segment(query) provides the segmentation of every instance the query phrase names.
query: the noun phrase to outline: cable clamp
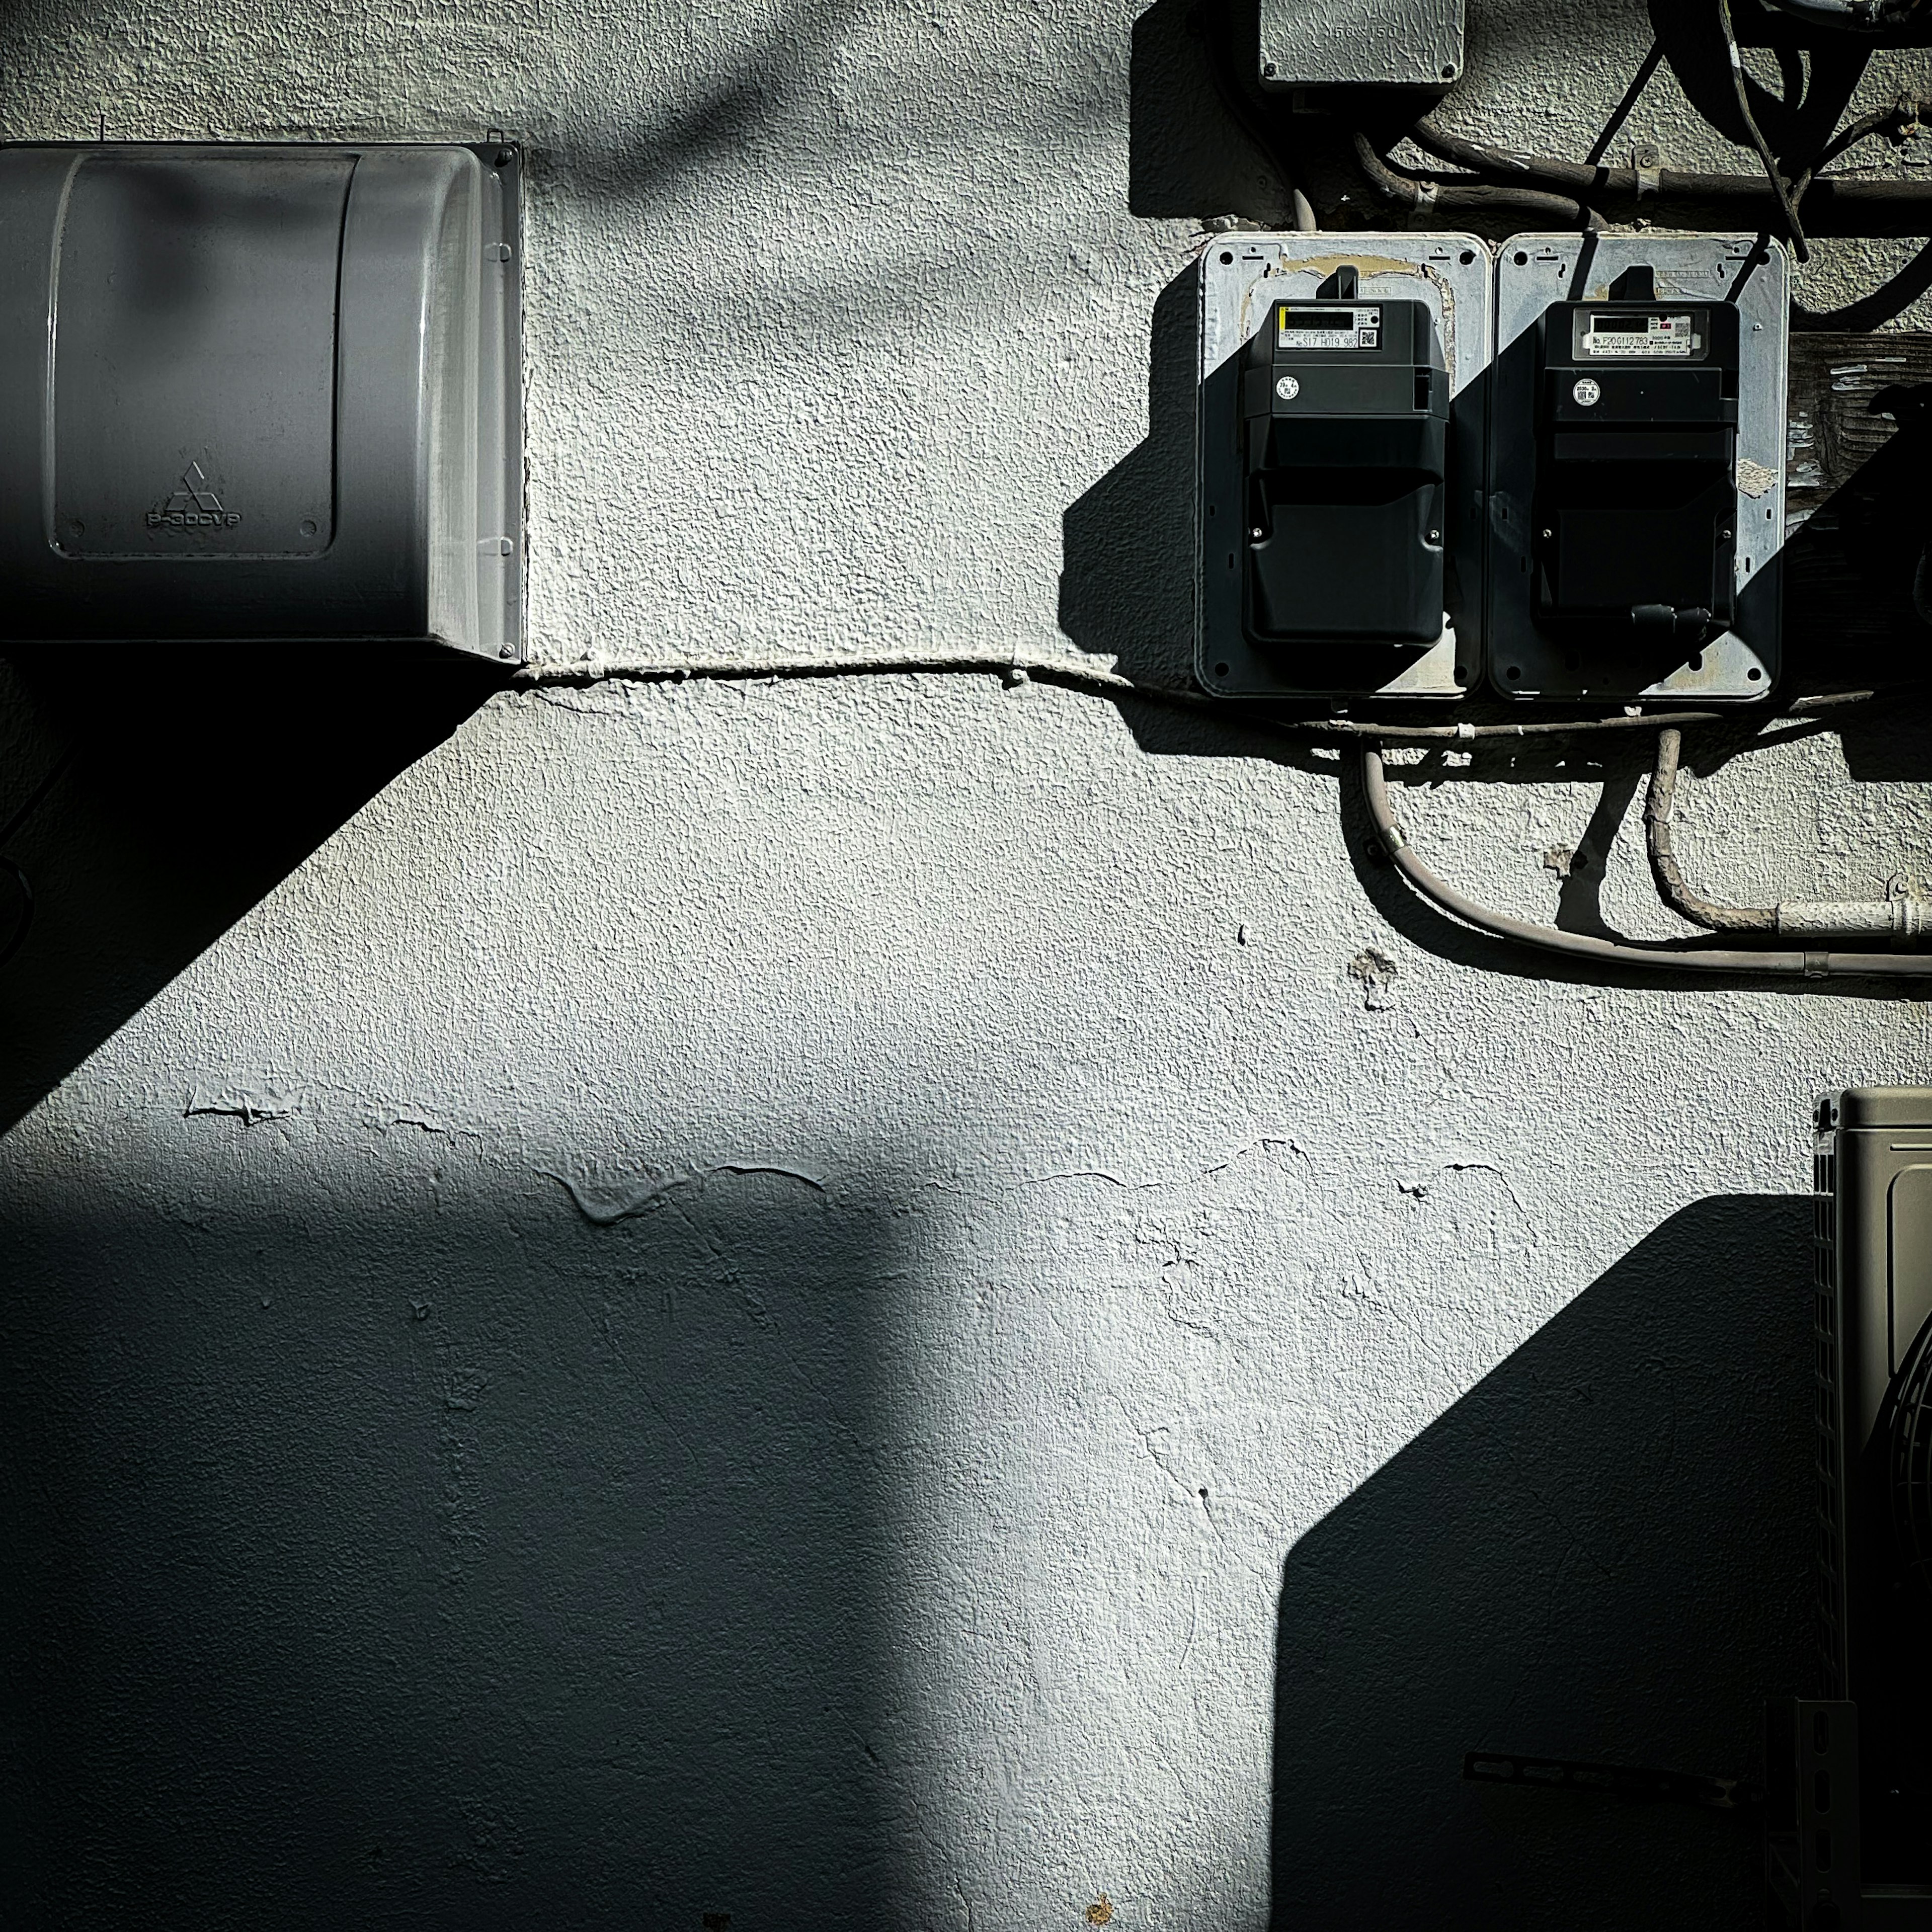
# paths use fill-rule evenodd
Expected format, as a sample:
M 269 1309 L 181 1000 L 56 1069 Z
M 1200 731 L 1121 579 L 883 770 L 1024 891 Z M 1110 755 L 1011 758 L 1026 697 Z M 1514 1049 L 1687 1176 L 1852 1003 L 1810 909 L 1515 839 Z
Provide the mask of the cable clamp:
M 1807 950 L 1804 954 L 1804 975 L 1808 979 L 1823 979 L 1830 976 L 1830 956 L 1829 952 Z
M 1456 727 L 1456 736 L 1459 740 L 1474 740 L 1478 736 L 1478 730 L 1475 725 L 1468 722 L 1459 721 Z
M 1634 170 L 1636 199 L 1640 204 L 1648 200 L 1656 199 L 1660 194 L 1661 167 L 1639 166 Z

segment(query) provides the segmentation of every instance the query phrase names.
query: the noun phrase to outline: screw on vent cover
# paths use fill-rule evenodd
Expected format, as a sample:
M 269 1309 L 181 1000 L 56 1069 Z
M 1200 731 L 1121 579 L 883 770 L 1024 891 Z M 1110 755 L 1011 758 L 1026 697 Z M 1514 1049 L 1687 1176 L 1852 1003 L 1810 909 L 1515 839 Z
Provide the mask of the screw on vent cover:
M 1586 376 L 1579 379 L 1574 384 L 1572 392 L 1574 398 L 1577 404 L 1586 407 L 1594 406 L 1600 399 L 1601 393 L 1600 386 L 1593 379 Z

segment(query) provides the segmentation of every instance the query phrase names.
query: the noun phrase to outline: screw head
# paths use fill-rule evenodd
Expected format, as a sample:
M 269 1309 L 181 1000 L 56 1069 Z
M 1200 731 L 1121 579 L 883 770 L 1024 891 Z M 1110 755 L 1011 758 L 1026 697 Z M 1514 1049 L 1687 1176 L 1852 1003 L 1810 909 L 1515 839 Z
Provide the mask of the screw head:
M 1251 528 L 1250 533 L 1251 538 L 1258 541 L 1262 539 L 1265 535 L 1265 530 L 1261 526 L 1257 526 Z

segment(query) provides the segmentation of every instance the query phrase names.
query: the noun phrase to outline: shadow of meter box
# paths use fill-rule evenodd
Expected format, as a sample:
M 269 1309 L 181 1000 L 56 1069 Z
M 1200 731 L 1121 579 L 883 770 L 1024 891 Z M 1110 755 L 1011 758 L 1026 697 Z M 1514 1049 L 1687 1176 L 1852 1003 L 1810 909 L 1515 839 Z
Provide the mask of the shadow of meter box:
M 430 644 L 500 660 L 522 656 L 518 154 L 504 146 L 102 145 L 0 148 L 0 228 L 11 266 L 0 292 L 0 554 L 10 595 L 0 606 L 0 646 Z

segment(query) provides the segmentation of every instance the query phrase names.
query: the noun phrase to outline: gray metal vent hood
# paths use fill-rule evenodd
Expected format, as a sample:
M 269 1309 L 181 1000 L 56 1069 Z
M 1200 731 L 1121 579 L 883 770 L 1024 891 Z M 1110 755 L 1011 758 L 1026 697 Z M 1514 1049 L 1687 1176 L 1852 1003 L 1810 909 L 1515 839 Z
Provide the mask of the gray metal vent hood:
M 511 149 L 452 146 L 103 146 L 0 148 L 0 646 L 202 644 L 340 646 L 416 640 L 510 660 L 523 655 L 516 158 Z

